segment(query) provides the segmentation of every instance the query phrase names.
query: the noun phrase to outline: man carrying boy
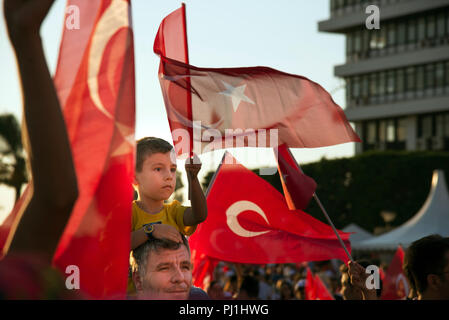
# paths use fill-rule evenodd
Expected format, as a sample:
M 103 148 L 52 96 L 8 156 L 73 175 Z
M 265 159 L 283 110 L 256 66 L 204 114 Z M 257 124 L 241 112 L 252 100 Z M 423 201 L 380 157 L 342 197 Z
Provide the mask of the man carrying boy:
M 193 159 L 187 159 L 185 164 L 190 192 L 191 207 L 185 207 L 175 200 L 170 203 L 163 203 L 173 194 L 176 183 L 176 165 L 173 147 L 163 139 L 151 137 L 147 137 L 137 141 L 135 180 L 134 183 L 137 188 L 139 198 L 133 202 L 132 213 L 131 250 L 136 248 L 152 238 L 160 239 L 165 238 L 179 243 L 183 242 L 179 233 L 189 236 L 195 231 L 197 225 L 205 220 L 207 216 L 207 202 L 197 177 L 201 164 L 197 155 Z

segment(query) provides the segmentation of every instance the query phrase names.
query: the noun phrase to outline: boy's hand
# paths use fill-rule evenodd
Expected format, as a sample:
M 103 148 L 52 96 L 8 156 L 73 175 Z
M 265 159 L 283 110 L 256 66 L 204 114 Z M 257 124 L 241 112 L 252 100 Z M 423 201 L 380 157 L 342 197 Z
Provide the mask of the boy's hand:
M 365 286 L 365 281 L 368 276 L 365 272 L 365 269 L 358 263 L 354 261 L 350 261 L 348 264 L 348 273 L 350 277 L 351 283 L 353 286 L 358 288 L 359 289 L 363 290 Z
M 202 165 L 200 160 L 199 158 L 195 153 L 192 158 L 190 158 L 186 159 L 185 167 L 186 171 L 187 174 L 189 178 L 195 178 L 200 170 Z
M 182 239 L 180 234 L 176 228 L 170 225 L 162 224 L 153 224 L 154 230 L 152 234 L 155 238 L 159 239 L 163 239 L 164 238 L 178 243 L 182 243 Z

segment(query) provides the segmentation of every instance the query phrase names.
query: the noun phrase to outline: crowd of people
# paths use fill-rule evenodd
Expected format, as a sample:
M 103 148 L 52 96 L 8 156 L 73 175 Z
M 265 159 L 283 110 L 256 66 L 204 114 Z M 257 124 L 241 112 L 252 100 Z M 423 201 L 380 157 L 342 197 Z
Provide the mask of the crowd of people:
M 336 261 L 327 261 L 308 264 L 294 264 L 257 266 L 227 263 L 219 264 L 206 292 L 192 285 L 192 267 L 190 249 L 186 237 L 194 232 L 198 224 L 207 219 L 207 207 L 206 200 L 197 178 L 201 165 L 198 161 L 186 160 L 186 168 L 189 184 L 191 207 L 185 207 L 176 202 L 168 203 L 164 202 L 173 194 L 176 178 L 176 168 L 172 155 L 173 147 L 167 142 L 157 138 L 144 138 L 137 143 L 136 177 L 135 184 L 140 198 L 133 203 L 130 267 L 128 290 L 128 299 L 243 299 L 282 300 L 305 299 L 306 271 L 308 267 L 318 275 L 336 299 L 378 299 L 379 292 L 365 287 L 366 272 L 362 261 L 342 265 Z M 27 147 L 32 177 L 32 188 L 24 210 L 0 261 L 0 296 L 4 298 L 66 298 L 62 277 L 51 266 L 52 258 L 78 195 L 77 180 L 64 121 L 55 88 L 46 63 L 39 32 L 41 24 L 52 4 L 52 0 L 27 1 L 19 0 L 4 0 L 5 16 L 9 34 L 17 59 L 22 87 Z M 404 272 L 415 294 L 409 298 L 426 299 L 449 299 L 449 239 L 435 235 L 416 240 L 407 250 L 404 263 Z

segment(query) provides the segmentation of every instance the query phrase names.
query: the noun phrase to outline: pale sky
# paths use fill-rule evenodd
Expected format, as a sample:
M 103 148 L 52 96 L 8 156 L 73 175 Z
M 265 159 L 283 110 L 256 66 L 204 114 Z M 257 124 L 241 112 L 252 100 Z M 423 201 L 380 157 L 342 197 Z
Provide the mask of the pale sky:
M 343 64 L 345 60 L 345 49 L 344 36 L 318 32 L 318 21 L 329 19 L 329 0 L 310 1 L 306 0 L 185 0 L 187 15 L 187 27 L 190 64 L 200 67 L 233 67 L 266 66 L 286 72 L 304 76 L 320 84 L 332 94 L 335 102 L 345 108 L 344 89 L 334 90 L 342 85 L 342 80 L 333 76 L 333 69 L 335 65 Z M 165 16 L 181 6 L 181 1 L 169 0 L 160 1 L 132 0 L 132 7 L 136 70 L 136 139 L 146 136 L 157 136 L 172 142 L 157 73 L 159 59 L 153 52 L 153 41 L 160 23 Z M 0 113 L 11 112 L 17 115 L 20 121 L 22 110 L 20 88 L 14 56 L 6 34 L 2 4 L 1 8 L 0 39 Z M 65 1 L 56 0 L 44 23 L 41 31 L 48 64 L 53 75 L 55 69 L 63 24 Z M 347 143 L 341 145 L 323 148 L 305 149 L 294 149 L 293 153 L 300 164 L 317 161 L 324 156 L 328 159 L 353 156 L 355 143 Z M 244 165 L 250 168 L 276 165 L 272 149 L 238 148 L 229 151 Z M 204 164 L 200 174 L 200 183 L 205 172 L 217 167 L 224 151 L 216 151 L 199 156 Z M 12 207 L 13 192 L 0 185 L 0 223 Z M 185 164 L 180 161 L 177 168 L 182 168 Z

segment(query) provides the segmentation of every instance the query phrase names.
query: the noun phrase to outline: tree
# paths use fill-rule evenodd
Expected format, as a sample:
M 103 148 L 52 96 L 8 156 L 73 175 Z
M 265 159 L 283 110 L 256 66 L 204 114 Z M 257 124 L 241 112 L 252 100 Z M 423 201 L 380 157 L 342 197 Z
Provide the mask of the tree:
M 21 131 L 20 126 L 16 118 L 13 114 L 2 114 L 0 117 L 0 137 L 3 141 L 3 144 L 0 148 L 0 183 L 5 184 L 15 189 L 15 202 L 19 199 L 21 193 L 22 185 L 28 181 L 26 166 L 21 136 Z

